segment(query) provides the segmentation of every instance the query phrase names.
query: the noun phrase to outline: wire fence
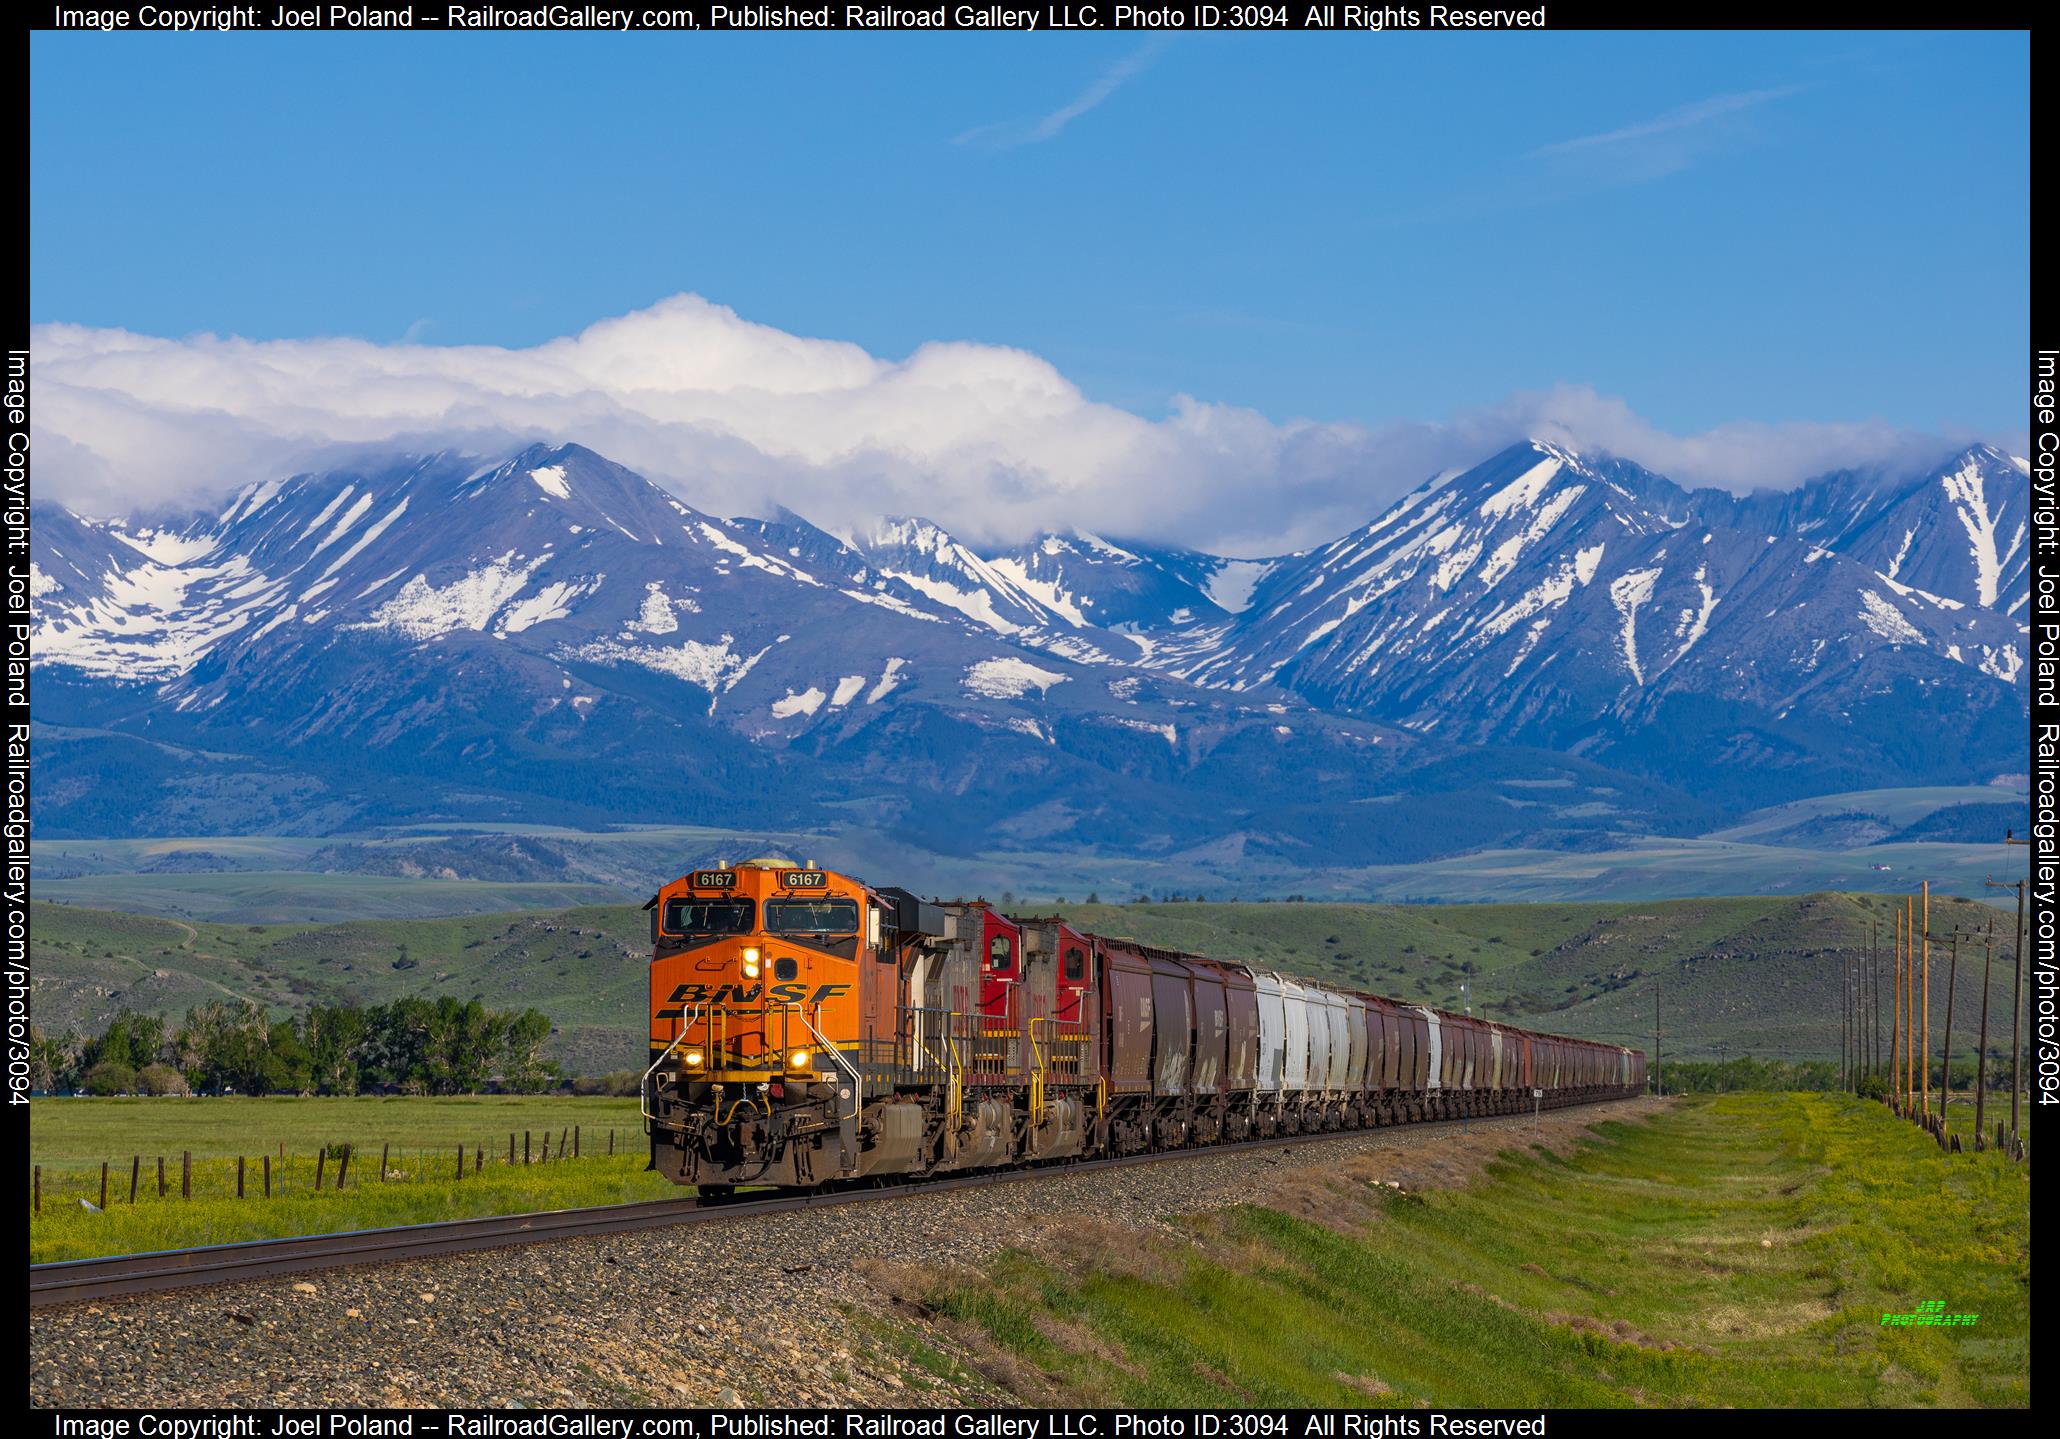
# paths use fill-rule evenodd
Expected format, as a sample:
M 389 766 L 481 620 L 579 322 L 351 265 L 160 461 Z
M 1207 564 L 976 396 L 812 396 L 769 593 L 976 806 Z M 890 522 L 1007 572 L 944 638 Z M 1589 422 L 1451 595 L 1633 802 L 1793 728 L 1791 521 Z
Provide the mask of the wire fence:
M 578 1124 L 557 1129 L 509 1131 L 504 1141 L 431 1145 L 397 1145 L 384 1141 L 376 1148 L 340 1142 L 305 1149 L 280 1143 L 252 1154 L 196 1156 L 189 1150 L 173 1155 L 134 1154 L 92 1166 L 32 1164 L 30 1180 L 30 1213 L 39 1215 L 47 1204 L 84 1204 L 103 1211 L 114 1205 L 230 1198 L 260 1200 L 346 1192 L 370 1185 L 457 1183 L 491 1173 L 504 1173 L 532 1166 L 599 1160 L 638 1152 L 639 1131 L 612 1128 L 587 1136 Z

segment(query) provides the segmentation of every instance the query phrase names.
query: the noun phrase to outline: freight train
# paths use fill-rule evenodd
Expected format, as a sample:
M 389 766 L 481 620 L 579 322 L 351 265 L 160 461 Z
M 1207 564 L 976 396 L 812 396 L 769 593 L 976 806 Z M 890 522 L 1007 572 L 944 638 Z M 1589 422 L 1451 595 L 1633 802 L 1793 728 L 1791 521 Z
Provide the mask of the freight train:
M 760 859 L 688 873 L 650 899 L 650 1063 L 642 1088 L 653 1169 L 711 1195 L 749 1184 L 802 1189 L 1475 1115 L 1520 1112 L 1636 1095 L 1645 1088 L 1645 1055 L 1636 1050 L 1542 1033 L 1092 933 L 1057 918 L 1010 917 L 984 901 L 940 903 L 805 864 Z

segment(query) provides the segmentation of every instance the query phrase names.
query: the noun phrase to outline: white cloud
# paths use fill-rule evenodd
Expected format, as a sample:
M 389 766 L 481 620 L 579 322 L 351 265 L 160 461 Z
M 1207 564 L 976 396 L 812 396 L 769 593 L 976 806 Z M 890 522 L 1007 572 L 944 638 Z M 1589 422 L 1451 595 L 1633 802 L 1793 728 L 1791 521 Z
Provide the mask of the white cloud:
M 925 514 L 973 541 L 1016 539 L 1053 527 L 1172 541 L 1256 556 L 1321 541 L 1358 524 L 1429 474 L 1471 464 L 1527 434 L 1632 458 L 1681 481 L 1741 489 L 1787 485 L 1837 466 L 1908 466 L 1938 458 L 1947 442 L 1878 425 L 1731 425 L 1690 437 L 1670 434 L 1639 418 L 1624 401 L 1573 385 L 1518 396 L 1438 422 L 1369 427 L 1297 420 L 1278 424 L 1251 410 L 1182 398 L 1157 421 L 1088 399 L 1045 360 L 1019 350 L 961 342 L 926 344 L 901 361 L 876 358 L 854 344 L 788 335 L 693 296 L 680 296 L 528 349 L 388 343 L 336 338 L 258 342 L 206 335 L 174 340 L 60 324 L 36 329 L 33 394 L 38 496 L 101 515 L 208 499 L 251 480 L 317 466 L 343 446 L 492 449 L 531 439 L 580 442 L 670 487 L 690 503 L 719 514 L 764 513 L 783 503 L 824 526 L 860 529 L 882 514 Z
M 995 122 L 966 131 L 955 137 L 953 143 L 991 149 L 1002 149 L 1054 139 L 1069 123 L 1104 103 L 1122 84 L 1148 68 L 1165 46 L 1165 39 L 1155 39 L 1107 69 L 1075 99 L 1036 120 Z

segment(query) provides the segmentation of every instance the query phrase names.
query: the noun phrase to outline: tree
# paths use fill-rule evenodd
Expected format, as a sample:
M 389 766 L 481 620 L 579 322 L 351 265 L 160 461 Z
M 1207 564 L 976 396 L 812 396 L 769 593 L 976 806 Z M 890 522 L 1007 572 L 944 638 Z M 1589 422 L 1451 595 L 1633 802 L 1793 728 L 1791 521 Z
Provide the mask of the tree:
M 156 1063 L 147 1066 L 136 1073 L 136 1086 L 141 1093 L 154 1096 L 177 1095 L 189 1095 L 191 1091 L 184 1075 L 176 1068 L 168 1064 Z
M 79 1084 L 80 1062 L 83 1046 L 80 1036 L 69 1027 L 54 1037 L 32 1027 L 30 1057 L 32 1091 L 44 1093 L 69 1092 Z
M 165 1024 L 159 1016 L 142 1014 L 123 1008 L 115 1016 L 100 1036 L 86 1045 L 82 1060 L 83 1065 L 89 1068 L 103 1060 L 110 1060 L 136 1070 L 157 1061 L 164 1046 Z
M 543 1087 L 556 1069 L 541 1059 L 541 1046 L 551 1033 L 551 1024 L 547 1016 L 532 1007 L 511 1018 L 504 1043 L 504 1077 L 512 1088 L 527 1092 Z
M 359 1056 L 371 1029 L 367 1011 L 354 1006 L 317 1006 L 311 1007 L 302 1020 L 302 1042 L 308 1054 L 311 1083 L 319 1093 L 330 1095 L 352 1095 L 358 1093 L 360 1081 Z
M 129 1065 L 116 1059 L 103 1059 L 89 1068 L 84 1075 L 84 1089 L 90 1095 L 103 1097 L 129 1093 L 136 1088 L 136 1071 Z

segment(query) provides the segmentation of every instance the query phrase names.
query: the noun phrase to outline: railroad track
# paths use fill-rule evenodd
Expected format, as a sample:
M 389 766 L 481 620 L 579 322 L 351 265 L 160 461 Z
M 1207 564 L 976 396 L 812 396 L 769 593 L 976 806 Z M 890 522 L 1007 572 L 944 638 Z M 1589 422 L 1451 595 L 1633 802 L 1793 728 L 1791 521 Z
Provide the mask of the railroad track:
M 445 1256 L 463 1252 L 898 1198 L 919 1194 L 1031 1180 L 1047 1176 L 1337 1140 L 1399 1128 L 1425 1132 L 1476 1123 L 1501 1127 L 1528 1123 L 1529 1114 L 1412 1122 L 1407 1126 L 1331 1131 L 953 1176 L 882 1186 L 753 1197 L 750 1192 L 712 1203 L 687 1198 L 478 1218 L 30 1265 L 29 1300 L 31 1309 L 148 1293 L 272 1278 L 292 1273 Z

